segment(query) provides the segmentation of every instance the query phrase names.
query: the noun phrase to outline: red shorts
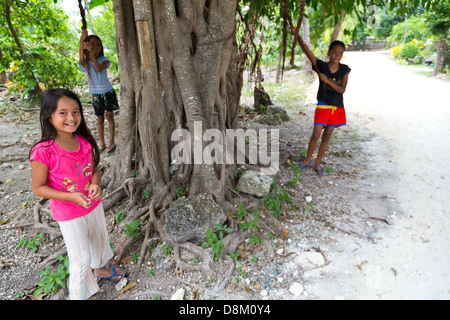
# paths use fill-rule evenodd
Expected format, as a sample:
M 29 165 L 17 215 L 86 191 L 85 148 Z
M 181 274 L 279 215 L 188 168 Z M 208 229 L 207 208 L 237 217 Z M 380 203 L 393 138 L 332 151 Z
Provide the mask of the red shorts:
M 340 108 L 333 106 L 318 104 L 315 111 L 314 125 L 322 125 L 328 127 L 328 126 L 333 127 L 338 127 L 346 125 L 346 115 L 344 107 Z

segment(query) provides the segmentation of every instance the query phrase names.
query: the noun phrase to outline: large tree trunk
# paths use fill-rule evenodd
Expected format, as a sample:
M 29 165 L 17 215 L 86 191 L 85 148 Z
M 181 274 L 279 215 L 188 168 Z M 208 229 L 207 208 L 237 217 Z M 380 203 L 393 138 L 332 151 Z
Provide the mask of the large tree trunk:
M 305 16 L 302 21 L 303 38 L 305 42 L 308 47 L 311 47 L 310 32 L 310 28 L 309 19 Z M 305 74 L 310 75 L 314 74 L 313 73 L 312 65 L 311 61 L 307 58 L 305 58 L 304 66 Z
M 439 72 L 442 72 L 444 65 L 444 54 L 446 46 L 446 40 L 444 35 L 440 40 L 438 44 L 436 60 L 435 66 L 432 73 L 432 76 L 435 76 L 439 74 Z
M 144 189 L 157 198 L 171 185 L 183 186 L 191 194 L 210 193 L 219 204 L 225 199 L 229 177 L 226 165 L 206 165 L 202 163 L 187 163 L 179 164 L 179 170 L 174 174 L 170 173 L 171 152 L 177 142 L 171 141 L 172 133 L 177 129 L 188 129 L 194 139 L 194 124 L 200 125 L 203 131 L 214 128 L 223 132 L 227 129 L 235 129 L 238 125 L 238 107 L 241 86 L 239 72 L 234 59 L 236 54 L 235 27 L 236 0 L 148 0 L 142 1 L 114 0 L 114 9 L 116 24 L 116 39 L 121 70 L 120 118 L 118 144 L 114 165 L 107 173 L 105 179 L 109 189 L 119 188 L 136 172 L 140 173 L 132 182 L 133 192 L 138 194 Z M 124 190 L 129 196 L 131 190 Z

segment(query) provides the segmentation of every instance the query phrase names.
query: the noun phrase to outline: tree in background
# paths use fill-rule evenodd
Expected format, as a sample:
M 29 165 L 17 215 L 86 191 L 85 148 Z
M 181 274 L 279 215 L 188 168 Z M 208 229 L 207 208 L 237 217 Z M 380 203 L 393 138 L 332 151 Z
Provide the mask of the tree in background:
M 433 71 L 432 76 L 434 76 L 443 71 L 446 64 L 446 60 L 448 60 L 448 54 L 447 41 L 450 40 L 449 34 L 450 22 L 450 0 L 443 0 L 436 5 L 433 9 L 425 13 L 426 23 L 431 33 L 439 38 L 439 41 L 437 45 L 437 55 L 436 60 L 435 67 Z
M 25 98 L 29 94 L 38 99 L 42 89 L 54 87 L 64 87 L 72 89 L 81 84 L 81 75 L 78 71 L 78 67 L 74 58 L 74 54 L 77 42 L 77 38 L 69 30 L 67 26 L 67 17 L 61 9 L 55 5 L 52 0 L 5 0 L 0 2 L 0 36 L 1 40 L 0 45 L 0 72 L 10 72 L 8 86 L 12 91 L 21 93 Z

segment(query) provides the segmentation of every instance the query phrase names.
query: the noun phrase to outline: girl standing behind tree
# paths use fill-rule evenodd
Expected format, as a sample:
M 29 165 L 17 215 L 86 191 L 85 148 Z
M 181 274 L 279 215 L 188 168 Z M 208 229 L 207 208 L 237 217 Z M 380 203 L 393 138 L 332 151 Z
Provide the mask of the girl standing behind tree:
M 316 160 L 313 167 L 315 171 L 319 176 L 325 174 L 325 169 L 320 167 L 320 163 L 328 147 L 330 139 L 335 128 L 346 125 L 346 115 L 344 107 L 343 95 L 346 89 L 348 81 L 348 77 L 351 70 L 347 65 L 339 63 L 345 50 L 345 44 L 340 41 L 334 41 L 330 44 L 328 52 L 329 61 L 327 62 L 317 59 L 299 35 L 301 49 L 311 62 L 320 79 L 320 83 L 317 95 L 318 104 L 315 111 L 314 126 L 308 147 L 307 158 L 298 166 L 302 169 L 310 167 L 313 154 L 322 133 L 322 138 Z
M 107 69 L 110 64 L 110 60 L 104 56 L 103 47 L 101 40 L 97 35 L 88 35 L 87 29 L 83 29 L 80 37 L 79 54 L 79 63 L 82 70 L 87 74 L 89 91 L 93 96 L 93 104 L 95 113 L 97 117 L 97 126 L 100 143 L 100 151 L 106 149 L 107 152 L 112 152 L 116 147 L 114 140 L 115 124 L 113 111 L 119 109 L 116 93 L 107 77 Z M 105 109 L 107 118 L 109 125 L 109 145 L 106 146 L 104 135 L 104 118 Z

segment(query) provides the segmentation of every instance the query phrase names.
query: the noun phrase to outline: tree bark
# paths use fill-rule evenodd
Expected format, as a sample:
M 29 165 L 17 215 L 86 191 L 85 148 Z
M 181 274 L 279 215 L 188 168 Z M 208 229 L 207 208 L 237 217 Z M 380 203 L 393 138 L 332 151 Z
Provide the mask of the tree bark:
M 184 187 L 189 194 L 210 193 L 218 203 L 224 200 L 227 190 L 225 186 L 229 179 L 229 173 L 224 165 L 198 163 L 182 163 L 174 174 L 170 170 L 172 149 L 178 142 L 171 141 L 173 132 L 177 129 L 186 129 L 194 136 L 194 124 L 201 124 L 203 131 L 214 128 L 222 131 L 238 128 L 238 106 L 242 84 L 236 60 L 235 21 L 237 0 L 134 0 L 113 0 L 116 25 L 116 37 L 121 77 L 120 114 L 118 145 L 114 166 L 107 172 L 105 180 L 108 184 L 108 189 L 117 189 L 132 177 L 133 172 L 139 172 L 139 177 L 132 179 L 132 192 L 137 193 L 147 190 L 156 198 L 171 184 Z
M 308 47 L 311 47 L 310 32 L 310 28 L 309 19 L 306 17 L 304 17 L 302 23 L 303 35 L 303 39 Z M 309 75 L 313 75 L 313 70 L 311 61 L 307 58 L 305 57 L 304 67 L 305 71 L 305 74 Z
M 436 60 L 435 66 L 431 75 L 431 76 L 435 76 L 439 74 L 439 72 L 441 72 L 444 66 L 444 53 L 446 45 L 446 41 L 445 36 L 443 36 L 438 44 L 438 46 Z
M 331 38 L 331 42 L 332 42 L 338 39 L 339 34 L 341 29 L 342 23 L 342 22 L 344 19 L 345 14 L 345 10 L 341 10 L 341 17 L 339 21 L 336 25 L 332 34 Z

